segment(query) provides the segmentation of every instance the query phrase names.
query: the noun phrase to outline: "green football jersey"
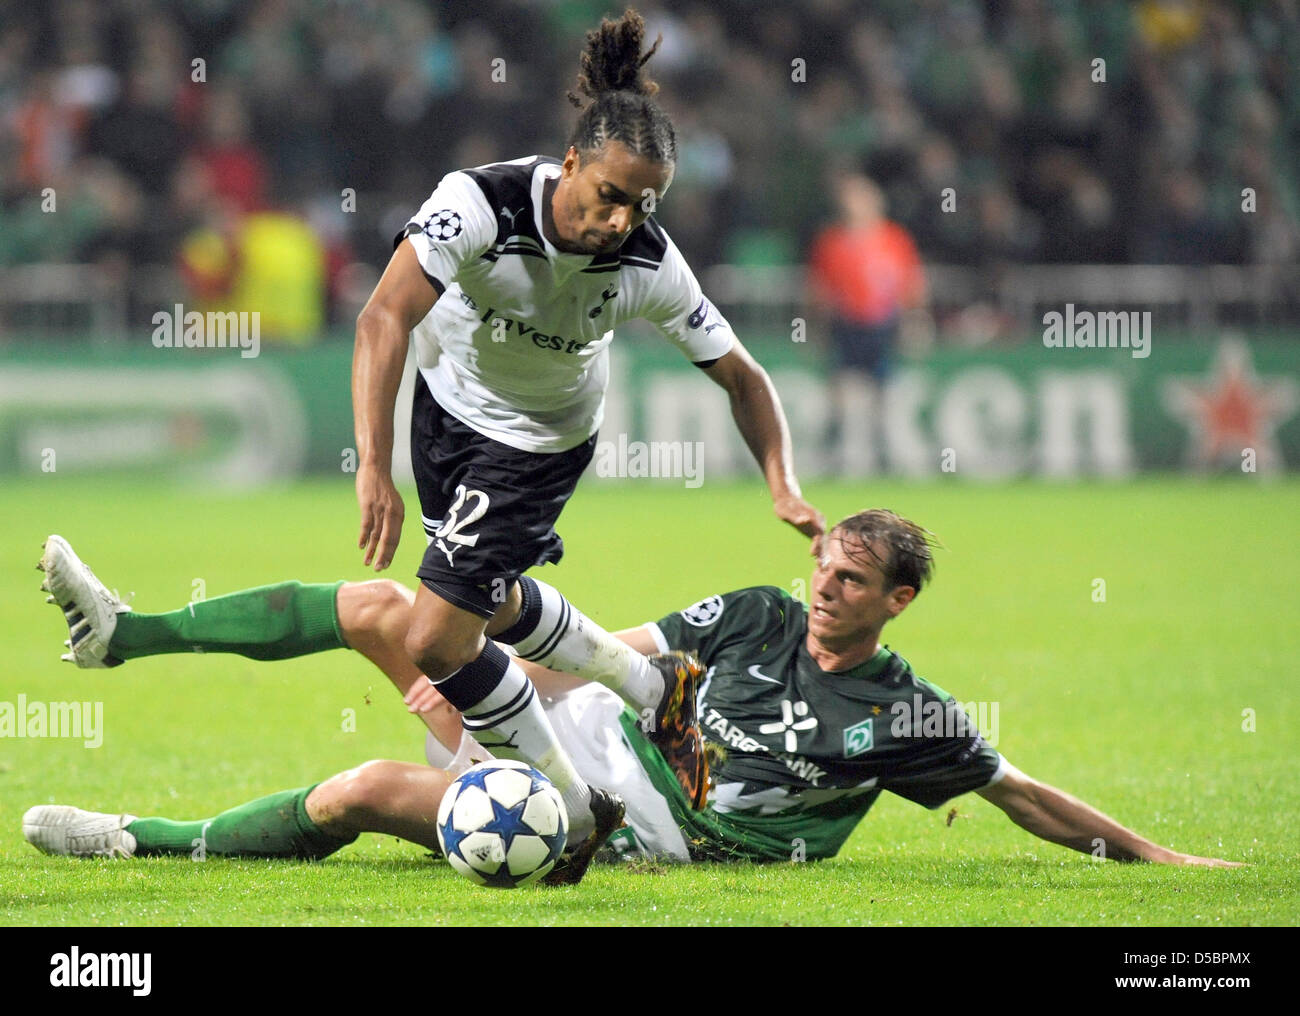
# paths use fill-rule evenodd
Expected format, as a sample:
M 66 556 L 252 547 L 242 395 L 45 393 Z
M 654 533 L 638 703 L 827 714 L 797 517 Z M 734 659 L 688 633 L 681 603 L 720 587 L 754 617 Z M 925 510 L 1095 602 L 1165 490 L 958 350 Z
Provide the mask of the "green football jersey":
M 755 587 L 709 598 L 656 623 L 670 648 L 696 651 L 707 669 L 698 689 L 699 717 L 704 738 L 725 749 L 725 759 L 714 768 L 710 810 L 729 834 L 758 848 L 745 853 L 770 859 L 802 853 L 809 858 L 832 856 L 884 789 L 933 809 L 953 797 L 988 785 L 1002 761 L 950 694 L 914 674 L 904 658 L 882 646 L 870 660 L 843 672 L 823 672 L 807 651 L 807 606 L 776 587 Z

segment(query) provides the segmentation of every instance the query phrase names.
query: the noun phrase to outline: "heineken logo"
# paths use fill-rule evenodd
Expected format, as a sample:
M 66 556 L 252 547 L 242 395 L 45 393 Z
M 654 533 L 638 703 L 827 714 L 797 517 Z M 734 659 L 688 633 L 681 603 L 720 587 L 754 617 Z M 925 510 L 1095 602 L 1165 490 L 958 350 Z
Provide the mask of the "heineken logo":
M 864 753 L 872 749 L 874 744 L 873 723 L 870 717 L 853 726 L 843 730 L 844 751 L 844 758 L 851 758 Z

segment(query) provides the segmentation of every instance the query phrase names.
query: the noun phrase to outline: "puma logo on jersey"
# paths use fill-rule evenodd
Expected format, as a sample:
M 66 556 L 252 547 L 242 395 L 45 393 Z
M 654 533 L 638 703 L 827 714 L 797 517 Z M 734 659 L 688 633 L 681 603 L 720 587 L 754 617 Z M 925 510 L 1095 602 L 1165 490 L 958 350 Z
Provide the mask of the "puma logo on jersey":
M 481 746 L 488 749 L 506 749 L 518 751 L 520 747 L 516 741 L 519 732 L 517 729 L 511 732 L 507 740 L 502 742 L 492 742 L 482 743 Z M 480 731 L 475 731 L 476 740 L 480 739 L 485 735 Z
M 517 216 L 524 209 L 522 208 L 511 211 L 503 207 L 499 212 L 501 216 L 508 219 L 512 230 L 515 228 L 515 220 Z

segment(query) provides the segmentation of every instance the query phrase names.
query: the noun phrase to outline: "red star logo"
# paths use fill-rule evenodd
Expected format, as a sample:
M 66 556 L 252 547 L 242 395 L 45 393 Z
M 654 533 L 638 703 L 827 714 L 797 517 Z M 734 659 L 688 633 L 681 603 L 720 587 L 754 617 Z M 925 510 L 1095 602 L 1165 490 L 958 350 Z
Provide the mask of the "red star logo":
M 1201 469 L 1228 464 L 1246 469 L 1247 462 L 1262 473 L 1281 469 L 1285 464 L 1275 436 L 1276 427 L 1294 413 L 1298 402 L 1296 383 L 1289 377 L 1261 380 L 1255 373 L 1249 349 L 1242 341 L 1226 340 L 1220 342 L 1210 376 L 1205 383 L 1170 379 L 1164 383 L 1162 393 L 1165 407 L 1188 426 L 1193 440 L 1187 456 L 1194 467 Z

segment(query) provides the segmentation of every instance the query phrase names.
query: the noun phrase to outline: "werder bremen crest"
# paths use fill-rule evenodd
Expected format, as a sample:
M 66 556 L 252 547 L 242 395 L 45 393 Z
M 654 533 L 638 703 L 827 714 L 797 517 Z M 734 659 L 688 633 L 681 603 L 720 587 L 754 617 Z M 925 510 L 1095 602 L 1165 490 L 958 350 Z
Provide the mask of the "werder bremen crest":
M 872 718 L 868 718 L 853 726 L 843 730 L 844 758 L 851 758 L 864 753 L 872 749 L 874 744 L 873 723 Z

